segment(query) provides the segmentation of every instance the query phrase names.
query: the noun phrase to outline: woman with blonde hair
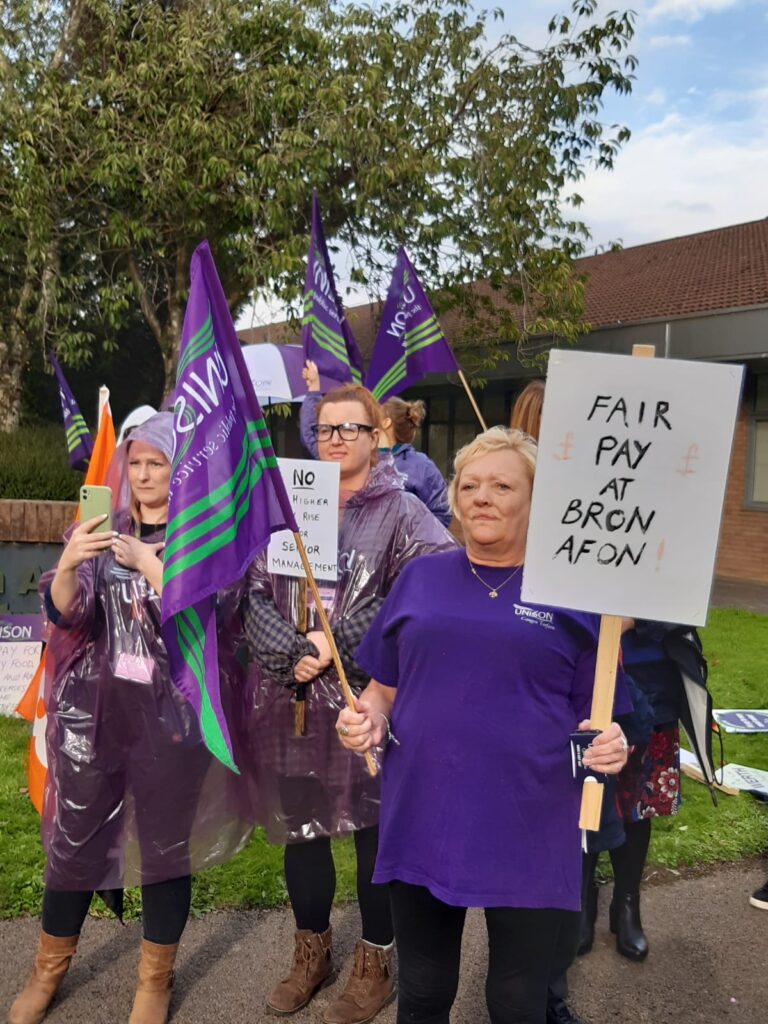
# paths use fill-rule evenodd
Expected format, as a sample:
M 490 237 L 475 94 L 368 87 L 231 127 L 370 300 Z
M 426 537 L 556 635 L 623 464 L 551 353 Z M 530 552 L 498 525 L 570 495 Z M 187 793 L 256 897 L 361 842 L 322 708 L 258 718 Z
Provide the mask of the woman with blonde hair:
M 399 962 L 398 1024 L 447 1024 L 457 988 L 462 934 L 467 907 L 484 907 L 490 941 L 486 998 L 492 1024 L 541 1024 L 545 1020 L 548 979 L 572 957 L 562 933 L 575 934 L 580 903 L 581 835 L 578 825 L 581 787 L 572 777 L 569 734 L 587 727 L 596 660 L 599 616 L 523 602 L 520 589 L 536 455 L 536 443 L 520 431 L 495 426 L 458 451 L 450 493 L 453 511 L 462 524 L 467 547 L 411 561 L 399 577 L 357 651 L 357 662 L 372 678 L 354 710 L 342 709 L 337 724 L 342 744 L 359 754 L 396 736 L 399 744 L 388 744 L 384 758 L 379 852 L 374 880 L 389 885 Z M 627 742 L 615 722 L 592 742 L 584 761 L 593 770 L 617 773 L 626 761 Z M 617 690 L 619 709 L 626 703 L 621 674 Z

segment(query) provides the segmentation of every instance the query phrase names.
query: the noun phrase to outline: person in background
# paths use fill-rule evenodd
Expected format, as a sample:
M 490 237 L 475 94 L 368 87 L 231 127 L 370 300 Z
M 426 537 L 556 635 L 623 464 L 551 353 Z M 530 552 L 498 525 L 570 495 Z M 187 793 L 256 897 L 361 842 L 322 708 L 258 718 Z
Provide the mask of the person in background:
M 291 970 L 266 998 L 269 1010 L 284 1016 L 300 1010 L 335 976 L 330 918 L 336 883 L 331 836 L 353 835 L 356 853 L 358 901 L 362 920 L 362 938 L 355 946 L 353 971 L 345 988 L 322 1013 L 325 1024 L 360 1024 L 373 1018 L 395 995 L 392 961 L 393 931 L 387 889 L 371 883 L 378 844 L 380 778 L 368 775 L 364 762 L 343 749 L 336 740 L 335 723 L 343 700 L 330 649 L 302 580 L 268 573 L 266 557 L 261 555 L 250 569 L 244 617 L 246 635 L 253 658 L 250 680 L 252 691 L 246 713 L 250 742 L 249 766 L 261 806 L 260 818 L 270 840 L 285 844 L 284 862 L 286 885 L 297 926 Z M 382 409 L 367 389 L 350 383 L 318 398 L 312 433 L 320 459 L 340 466 L 338 577 L 335 582 L 320 583 L 320 593 L 350 685 L 360 690 L 369 680 L 354 658 L 354 651 L 404 566 L 419 555 L 457 546 L 453 538 L 417 498 L 403 489 L 403 481 L 389 460 L 378 461 Z
M 580 785 L 572 776 L 569 734 L 585 727 L 593 690 L 599 616 L 525 604 L 520 592 L 536 454 L 536 444 L 523 432 L 494 426 L 457 452 L 450 492 L 452 508 L 464 532 L 467 547 L 412 560 L 398 578 L 357 651 L 357 662 L 372 678 L 353 709 L 343 708 L 336 722 L 342 744 L 359 753 L 398 737 L 386 746 L 382 773 L 381 838 L 374 880 L 389 885 L 400 969 L 397 1024 L 448 1024 L 458 984 L 462 935 L 467 907 L 484 907 L 490 942 L 486 997 L 491 1024 L 544 1024 L 549 977 L 570 962 L 578 933 L 581 882 Z M 595 738 L 585 754 L 586 766 L 616 774 L 626 762 L 627 742 L 615 722 Z M 617 712 L 629 710 L 621 672 L 617 680 Z
M 388 455 L 392 457 L 395 467 L 405 480 L 405 490 L 416 495 L 444 526 L 449 526 L 452 518 L 448 503 L 446 483 L 438 468 L 428 456 L 413 447 L 414 438 L 425 417 L 425 404 L 421 401 L 409 401 L 393 396 L 383 404 L 379 454 L 383 457 Z M 313 457 L 317 458 L 317 447 L 312 431 L 316 416 L 317 407 L 321 398 L 319 377 L 316 364 L 308 359 L 303 374 L 309 392 L 302 405 L 300 416 L 300 427 L 302 442 Z
M 539 436 L 541 416 L 544 397 L 545 385 L 543 381 L 537 379 L 530 382 L 517 397 L 511 413 L 510 428 L 519 429 L 537 441 Z
M 164 1024 L 167 1018 L 177 949 L 190 909 L 192 871 L 233 856 L 251 833 L 251 814 L 237 777 L 211 757 L 203 741 L 195 711 L 171 682 L 167 651 L 160 630 L 162 560 L 174 439 L 172 413 L 160 413 L 138 425 L 112 458 L 106 479 L 112 490 L 114 532 L 93 532 L 105 517 L 86 520 L 72 530 L 55 570 L 40 580 L 47 620 L 46 681 L 48 771 L 41 824 L 46 861 L 41 932 L 31 977 L 9 1011 L 8 1024 L 40 1024 L 68 969 L 95 890 L 121 915 L 123 885 L 141 885 L 143 929 L 137 987 L 129 1024 Z M 234 653 L 240 630 L 241 592 L 233 588 L 219 595 L 219 655 L 223 699 L 240 674 Z M 115 1006 L 104 1007 L 102 1019 L 121 1019 Z

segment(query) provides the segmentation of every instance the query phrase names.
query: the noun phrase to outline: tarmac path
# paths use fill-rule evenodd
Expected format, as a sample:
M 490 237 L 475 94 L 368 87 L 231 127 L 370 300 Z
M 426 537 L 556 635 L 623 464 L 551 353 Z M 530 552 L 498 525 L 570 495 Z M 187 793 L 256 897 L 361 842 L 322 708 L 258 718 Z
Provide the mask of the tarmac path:
M 766 1024 L 768 1020 L 768 913 L 748 906 L 748 894 L 765 881 L 767 867 L 754 861 L 726 867 L 696 877 L 676 878 L 643 889 L 642 915 L 652 952 L 644 964 L 634 964 L 618 956 L 606 924 L 610 889 L 602 890 L 595 948 L 571 969 L 572 1006 L 591 1024 Z M 182 941 L 172 1004 L 171 1024 L 275 1024 L 276 1019 L 264 1010 L 264 996 L 289 965 L 293 926 L 289 911 L 214 912 L 190 921 Z M 113 1024 L 127 1021 L 132 1000 L 140 927 L 136 921 L 123 928 L 107 920 L 88 920 L 78 954 L 46 1021 L 52 1024 Z M 471 910 L 465 931 L 460 991 L 452 1014 L 452 1024 L 488 1024 L 483 995 L 486 954 L 482 913 Z M 37 920 L 0 921 L 0 1021 L 28 972 L 38 931 Z M 337 907 L 333 919 L 335 943 L 344 982 L 359 924 L 355 906 Z M 297 1024 L 319 1024 L 322 1009 L 333 996 L 334 986 L 320 993 L 310 1006 L 290 1019 Z M 377 1016 L 377 1024 L 395 1024 L 394 1004 Z

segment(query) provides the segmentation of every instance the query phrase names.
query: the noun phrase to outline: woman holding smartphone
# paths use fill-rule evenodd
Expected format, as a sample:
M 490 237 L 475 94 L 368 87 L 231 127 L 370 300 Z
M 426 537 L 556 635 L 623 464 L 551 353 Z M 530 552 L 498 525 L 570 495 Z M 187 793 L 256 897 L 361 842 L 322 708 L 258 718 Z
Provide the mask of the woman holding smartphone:
M 167 514 L 174 438 L 172 413 L 159 413 L 135 429 L 116 452 L 108 474 L 113 500 L 114 531 L 95 532 L 108 518 L 106 514 L 88 519 L 72 530 L 56 569 L 41 581 L 48 631 L 46 694 L 48 774 L 42 819 L 42 838 L 47 857 L 41 933 L 31 977 L 9 1011 L 9 1024 L 40 1024 L 68 968 L 95 889 L 119 910 L 123 885 L 142 886 L 143 935 L 138 985 L 129 1024 L 163 1024 L 167 1020 L 176 951 L 190 908 L 192 870 L 225 860 L 239 848 L 249 831 L 237 777 L 211 758 L 203 743 L 195 713 L 171 682 L 166 648 L 161 635 L 162 552 Z M 235 656 L 239 592 L 219 594 L 219 651 L 223 698 L 227 702 L 238 671 Z

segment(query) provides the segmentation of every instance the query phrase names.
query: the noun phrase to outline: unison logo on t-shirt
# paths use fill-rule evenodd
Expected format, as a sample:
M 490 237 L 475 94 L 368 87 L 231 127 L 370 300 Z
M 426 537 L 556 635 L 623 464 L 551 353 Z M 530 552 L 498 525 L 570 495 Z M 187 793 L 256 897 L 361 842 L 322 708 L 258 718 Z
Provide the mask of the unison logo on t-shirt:
M 515 613 L 517 617 L 522 617 L 525 621 L 542 626 L 544 628 L 552 630 L 555 628 L 554 623 L 554 613 L 542 610 L 530 608 L 526 606 L 514 603 Z

